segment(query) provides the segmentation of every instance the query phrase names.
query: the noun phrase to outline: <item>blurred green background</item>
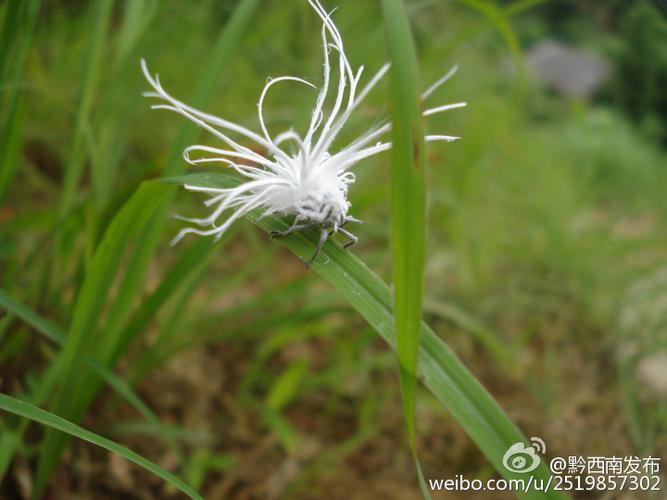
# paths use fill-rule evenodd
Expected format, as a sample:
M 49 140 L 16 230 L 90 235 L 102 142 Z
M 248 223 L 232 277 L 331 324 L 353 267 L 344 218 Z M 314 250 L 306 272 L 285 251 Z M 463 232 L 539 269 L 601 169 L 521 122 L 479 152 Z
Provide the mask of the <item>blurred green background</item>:
M 101 296 L 81 287 L 111 220 L 143 181 L 186 170 L 179 151 L 191 142 L 218 145 L 176 114 L 150 110 L 138 61 L 143 56 L 169 93 L 212 113 L 257 130 L 256 102 L 268 76 L 297 75 L 318 83 L 321 76 L 320 22 L 303 0 L 265 0 L 247 11 L 247 27 L 219 39 L 237 1 L 66 0 L 42 2 L 6 0 L 0 4 L 0 286 L 6 295 L 30 308 L 34 323 L 0 307 L 0 390 L 53 411 L 69 396 L 52 378 L 58 347 L 42 331 L 69 331 L 78 324 L 113 371 L 136 390 L 162 424 L 148 419 L 88 372 L 80 383 L 89 400 L 68 417 L 138 452 L 189 482 L 207 498 L 420 498 L 402 424 L 402 410 L 394 357 L 363 320 L 304 264 L 245 220 L 238 223 L 219 243 L 191 236 L 172 249 L 167 243 L 182 225 L 171 214 L 203 215 L 200 199 L 180 189 L 163 211 L 163 223 L 152 219 L 118 244 L 117 276 Z M 423 89 L 458 62 L 459 72 L 433 99 L 434 104 L 467 101 L 469 107 L 434 116 L 425 124 L 429 132 L 463 137 L 454 144 L 428 144 L 428 235 L 424 318 L 488 389 L 526 435 L 544 438 L 550 456 L 667 456 L 667 5 L 662 1 L 408 0 L 407 4 L 419 52 Z M 72 440 L 46 490 L 49 498 L 178 498 L 178 494 L 159 479 L 92 445 Z M 494 471 L 450 415 L 424 390 L 416 402 L 420 457 L 427 477 L 492 477 Z M 390 265 L 388 234 L 388 154 L 358 164 L 351 190 L 352 215 L 363 220 L 353 252 L 388 282 Z M 44 430 L 3 414 L 0 445 L 0 498 L 27 498 L 37 472 Z M 386 61 L 379 3 L 371 0 L 339 0 L 335 17 L 353 66 L 366 65 L 369 75 Z M 307 125 L 314 94 L 285 86 L 272 95 L 265 114 L 273 130 Z M 357 112 L 339 139 L 342 145 L 389 115 L 386 84 L 382 84 Z M 569 88 L 593 67 L 602 68 L 595 84 L 583 91 Z M 544 49 L 559 54 L 556 82 L 543 65 Z M 77 299 L 97 304 L 83 320 L 74 313 Z M 511 494 L 458 493 L 461 498 L 513 498 Z M 624 498 L 653 498 L 636 492 Z

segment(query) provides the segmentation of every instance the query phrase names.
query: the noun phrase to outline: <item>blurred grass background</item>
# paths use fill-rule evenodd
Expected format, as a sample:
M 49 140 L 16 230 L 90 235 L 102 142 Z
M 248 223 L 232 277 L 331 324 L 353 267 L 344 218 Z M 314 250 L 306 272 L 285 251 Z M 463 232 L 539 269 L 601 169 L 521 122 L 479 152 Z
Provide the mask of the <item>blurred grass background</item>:
M 69 374 L 90 396 L 90 405 L 68 409 L 84 426 L 124 444 L 185 479 L 207 498 L 418 498 L 410 452 L 403 438 L 401 401 L 394 358 L 360 317 L 298 260 L 249 224 L 241 222 L 219 243 L 192 238 L 171 249 L 167 243 L 181 225 L 168 215 L 201 213 L 197 199 L 178 191 L 174 202 L 159 207 L 166 222 L 141 225 L 119 244 L 118 274 L 103 295 L 82 296 L 82 285 L 106 228 L 142 181 L 185 170 L 179 150 L 199 132 L 176 116 L 149 110 L 138 60 L 144 56 L 167 90 L 187 103 L 201 101 L 207 111 L 256 129 L 256 101 L 267 77 L 292 74 L 320 81 L 319 24 L 305 2 L 249 1 L 234 41 L 219 37 L 236 1 L 36 1 L 0 3 L 3 30 L 0 48 L 0 287 L 59 331 L 75 323 L 122 380 L 133 387 L 162 424 L 147 418 L 109 387 Z M 436 96 L 440 103 L 468 101 L 468 108 L 434 116 L 426 122 L 427 131 L 462 136 L 462 142 L 427 145 L 428 213 L 424 318 L 484 384 L 524 432 L 545 439 L 550 456 L 667 456 L 667 333 L 666 202 L 667 172 L 667 11 L 660 1 L 511 1 L 407 1 L 425 85 L 459 62 L 460 71 Z M 67 407 L 71 386 L 52 391 L 58 347 L 14 313 L 0 308 L 0 386 L 2 391 L 55 411 Z M 46 491 L 53 498 L 167 498 L 178 494 L 154 477 L 91 445 L 72 441 Z M 491 466 L 431 395 L 419 391 L 416 421 L 421 460 L 427 477 L 492 476 Z M 351 192 L 352 214 L 364 220 L 354 252 L 389 282 L 388 154 L 359 164 Z M 608 61 L 609 77 L 593 95 L 581 99 L 541 86 L 523 56 L 541 41 L 556 39 Z M 43 459 L 43 430 L 3 414 L 0 497 L 26 498 Z M 341 0 L 335 16 L 352 62 L 376 71 L 387 58 L 378 2 Z M 275 130 L 308 122 L 312 95 L 286 87 L 272 96 L 267 115 Z M 344 131 L 341 144 L 388 114 L 386 84 L 375 91 Z M 75 310 L 82 299 L 96 304 L 82 320 Z

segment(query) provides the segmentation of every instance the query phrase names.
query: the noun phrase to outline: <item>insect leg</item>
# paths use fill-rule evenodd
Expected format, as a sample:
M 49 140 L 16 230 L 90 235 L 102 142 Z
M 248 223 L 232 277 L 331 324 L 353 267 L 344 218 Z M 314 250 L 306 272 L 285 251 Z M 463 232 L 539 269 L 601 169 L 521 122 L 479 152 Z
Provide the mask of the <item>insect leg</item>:
M 271 231 L 271 238 L 282 238 L 290 235 L 295 232 L 307 230 L 316 228 L 318 225 L 313 223 L 305 224 L 298 224 L 294 223 L 290 228 L 284 231 Z
M 297 216 L 295 216 L 294 220 L 291 226 L 285 231 L 272 231 L 271 234 L 272 238 L 274 238 L 288 235 L 295 230 L 299 223 L 302 219 L 298 214 Z
M 306 264 L 306 268 L 309 268 L 316 259 L 329 236 L 329 232 L 325 229 L 321 229 L 320 235 L 320 239 L 317 246 L 314 254 L 311 258 Z
M 350 216 L 346 216 L 342 224 L 341 223 L 341 227 L 345 226 L 346 224 L 350 222 L 357 223 L 362 223 L 362 221 L 354 217 Z
M 346 243 L 343 247 L 344 248 L 348 248 L 352 246 L 358 242 L 358 237 L 346 230 L 342 228 L 339 228 L 339 231 L 350 239 L 350 241 Z
M 328 230 L 328 234 L 330 238 L 333 234 L 334 234 L 339 231 L 339 227 L 337 223 L 334 222 L 332 227 L 329 229 Z

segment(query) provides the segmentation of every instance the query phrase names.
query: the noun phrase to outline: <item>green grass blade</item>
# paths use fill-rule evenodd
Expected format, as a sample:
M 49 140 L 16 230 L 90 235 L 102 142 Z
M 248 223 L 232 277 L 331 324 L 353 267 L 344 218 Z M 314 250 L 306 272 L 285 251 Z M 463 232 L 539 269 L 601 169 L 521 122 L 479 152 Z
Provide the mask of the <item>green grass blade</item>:
M 86 361 L 96 374 L 110 386 L 153 426 L 160 430 L 163 426 L 159 419 L 151 409 L 131 387 L 122 379 L 93 359 L 87 358 Z M 0 289 L 0 305 L 9 312 L 15 315 L 48 339 L 61 346 L 65 343 L 66 337 L 60 328 L 43 318 L 25 305 L 14 300 L 8 293 Z M 165 439 L 166 444 L 178 455 L 179 451 L 174 441 Z M 166 438 L 169 434 L 161 432 L 157 434 Z
M 28 307 L 12 298 L 5 290 L 0 289 L 0 306 L 25 322 L 53 342 L 60 344 L 64 341 L 65 336 L 59 328 L 40 316 Z
M 87 230 L 91 248 L 97 241 L 98 232 L 97 227 L 113 195 L 116 184 L 123 178 L 117 174 L 133 128 L 135 113 L 142 111 L 145 100 L 138 92 L 127 92 L 131 88 L 136 88 L 136 82 L 142 77 L 137 71 L 137 62 L 144 54 L 139 52 L 141 43 L 151 32 L 147 28 L 154 16 L 156 4 L 155 0 L 136 0 L 122 4 L 122 21 L 117 29 L 117 42 L 113 59 L 115 64 L 109 64 L 106 72 L 111 81 L 125 82 L 125 85 L 114 85 L 105 88 L 100 105 L 96 107 L 94 119 L 91 126 L 94 130 L 95 142 L 95 153 L 90 159 L 90 194 L 88 198 L 94 214 L 89 217 Z
M 61 379 L 61 385 L 54 408 L 57 413 L 77 422 L 94 397 L 100 382 L 95 378 L 81 382 L 81 366 L 72 364 L 78 354 L 92 350 L 93 346 L 87 343 L 92 338 L 97 326 L 95 320 L 104 308 L 109 289 L 118 272 L 121 257 L 130 242 L 135 246 L 126 266 L 127 270 L 120 283 L 116 299 L 111 309 L 113 316 L 125 319 L 129 317 L 129 309 L 143 289 L 143 278 L 149 262 L 162 238 L 163 228 L 171 211 L 172 193 L 164 191 L 154 198 L 149 194 L 146 207 L 153 211 L 150 222 L 142 216 L 146 214 L 140 198 L 157 187 L 145 183 L 140 190 L 125 206 L 113 221 L 112 228 L 116 222 L 121 226 L 115 230 L 108 230 L 90 266 L 76 305 L 72 324 L 62 354 L 66 359 L 62 366 L 68 371 Z M 205 108 L 212 94 L 220 74 L 236 47 L 260 0 L 241 0 L 223 29 L 210 54 L 211 64 L 199 75 L 197 93 L 192 101 L 194 106 Z M 61 434 L 47 433 L 38 469 L 39 487 L 43 489 L 61 454 L 67 441 Z M 183 170 L 182 149 L 194 140 L 197 130 L 186 123 L 175 142 L 164 170 L 172 175 Z M 115 321 L 114 331 L 105 332 L 105 337 L 111 337 L 105 345 L 105 353 L 117 353 L 116 346 L 123 332 L 122 321 Z M 144 225 L 139 233 L 128 227 L 127 215 L 140 218 Z M 104 246 L 116 245 L 115 254 L 108 253 Z M 157 207 L 153 202 L 160 197 Z M 98 359 L 105 365 L 107 360 Z M 128 238 L 130 231 L 134 236 Z
M 130 314 L 130 308 L 142 290 L 143 277 L 148 264 L 161 240 L 164 226 L 171 212 L 172 195 L 167 195 L 152 221 L 136 241 L 136 247 L 127 264 L 127 270 L 121 283 L 118 296 L 111 309 L 112 323 L 105 334 L 105 340 L 99 353 L 103 362 L 111 363 L 122 354 L 123 348 L 131 343 L 134 335 L 138 335 L 142 331 L 131 324 L 125 329 L 126 320 Z M 198 79 L 198 86 L 192 101 L 194 107 L 205 108 L 210 99 L 220 74 L 236 48 L 260 0 L 240 0 L 230 19 L 224 27 L 211 53 L 211 64 L 204 69 Z M 164 169 L 166 173 L 172 174 L 179 173 L 184 169 L 182 150 L 193 141 L 198 131 L 188 123 L 183 125 L 173 145 Z M 91 387 L 78 405 L 85 408 L 95 392 L 95 386 Z
M 10 413 L 24 417 L 39 423 L 57 431 L 62 432 L 86 441 L 112 452 L 140 466 L 159 477 L 191 498 L 196 499 L 203 499 L 200 495 L 181 480 L 140 455 L 121 445 L 72 423 L 65 419 L 25 402 L 4 394 L 0 394 L 0 409 Z
M 95 98 L 98 92 L 98 85 L 101 78 L 106 49 L 107 36 L 113 11 L 114 0 L 99 0 L 90 4 L 88 13 L 91 33 L 82 65 L 83 69 L 77 95 L 74 121 L 65 159 L 61 194 L 58 204 L 58 225 L 62 226 L 76 205 L 77 191 L 83 177 L 87 159 L 96 157 L 94 152 L 90 153 L 91 120 Z M 59 272 L 67 261 L 72 259 L 71 250 L 68 245 L 71 240 L 65 231 L 56 232 L 50 264 L 51 274 L 47 276 L 47 282 L 44 291 L 44 295 L 54 301 L 56 292 L 63 286 L 63 274 Z M 84 254 L 86 265 L 93 252 L 92 240 L 94 231 L 87 230 L 88 244 Z M 94 169 L 91 169 L 94 184 Z
M 170 270 L 155 290 L 144 300 L 139 309 L 132 317 L 130 321 L 117 338 L 110 342 L 103 341 L 99 349 L 102 359 L 109 360 L 112 365 L 131 343 L 135 339 L 147 328 L 150 322 L 167 301 L 189 278 L 192 274 L 194 269 L 207 265 L 213 252 L 218 246 L 204 240 L 200 240 L 188 248 Z
M 121 285 L 118 299 L 114 303 L 111 316 L 114 322 L 105 341 L 105 353 L 117 352 L 116 346 L 122 334 L 121 326 L 129 314 L 129 308 L 140 292 L 143 275 L 149 261 L 160 242 L 164 225 L 171 211 L 171 197 L 167 197 L 151 224 L 138 240 L 136 249 L 128 263 L 128 270 Z M 225 63 L 229 60 L 260 0 L 241 0 L 222 32 L 211 54 L 212 62 L 200 76 L 198 88 L 193 99 L 193 107 L 205 108 L 210 99 L 217 80 Z M 170 175 L 181 172 L 184 167 L 181 151 L 194 140 L 197 130 L 189 124 L 184 124 L 173 146 L 165 167 L 165 172 Z
M 508 479 L 527 479 L 527 474 L 513 474 L 503 467 L 502 458 L 506 450 L 517 441 L 527 442 L 525 438 L 490 395 L 447 346 L 423 321 L 421 327 L 418 373 L 424 384 L 448 410 L 493 465 L 500 475 Z M 328 242 L 323 248 L 321 257 L 311 267 L 348 301 L 392 348 L 396 350 L 396 337 L 391 292 L 388 286 L 361 261 L 336 243 Z M 234 187 L 239 183 L 238 179 L 220 174 L 196 174 L 165 180 L 171 183 L 183 183 L 222 188 Z M 306 263 L 317 244 L 316 234 L 300 233 L 279 241 Z M 289 226 L 288 221 L 275 217 L 260 218 L 258 212 L 250 215 L 252 221 L 267 232 L 286 230 Z M 538 492 L 532 491 L 519 496 L 529 500 L 567 498 L 556 492 Z M 536 479 L 547 481 L 549 476 L 547 469 L 542 465 L 531 473 Z
M 520 44 L 508 18 L 513 14 L 527 8 L 522 1 L 517 2 L 515 6 L 511 5 L 504 10 L 491 0 L 456 0 L 463 4 L 476 11 L 488 20 L 496 29 L 511 53 L 518 71 L 523 74 L 524 70 L 522 52 Z
M 95 254 L 90 270 L 77 297 L 71 326 L 60 354 L 63 370 L 60 379 L 60 385 L 55 397 L 54 408 L 57 413 L 74 420 L 77 415 L 73 411 L 79 393 L 89 381 L 84 375 L 87 367 L 79 362 L 81 357 L 92 352 L 94 336 L 110 288 L 121 262 L 127 246 L 146 225 L 170 191 L 155 183 L 144 183 L 114 218 Z M 47 431 L 36 477 L 36 491 L 38 495 L 42 492 L 51 473 L 55 467 L 67 441 L 63 434 Z
M 391 85 L 392 133 L 391 199 L 391 227 L 392 261 L 394 288 L 394 305 L 401 390 L 403 396 L 406 425 L 411 449 L 415 449 L 414 409 L 423 287 L 425 234 L 425 185 L 423 152 L 424 148 L 418 90 L 418 71 L 416 53 L 407 16 L 402 0 L 383 0 L 383 10 L 390 58 L 392 65 L 390 76 Z
M 113 364 L 127 345 L 131 343 L 134 335 L 140 334 L 141 330 L 134 328 L 131 323 L 125 329 L 133 305 L 143 289 L 143 277 L 148 265 L 163 237 L 163 228 L 172 210 L 171 206 L 173 198 L 171 194 L 167 194 L 152 220 L 137 239 L 135 249 L 128 260 L 117 298 L 112 305 L 110 315 L 111 321 L 106 330 L 104 340 L 97 357 L 105 364 Z M 212 64 L 206 66 L 198 78 L 198 86 L 192 101 L 195 107 L 205 108 L 213 93 L 219 76 L 235 49 L 260 0 L 242 0 L 235 9 L 230 19 L 223 28 L 211 54 Z M 198 131 L 188 123 L 183 125 L 173 145 L 164 172 L 177 173 L 183 170 L 182 150 L 194 140 Z M 77 413 L 82 413 L 93 398 L 98 386 L 93 382 L 79 400 L 73 403 Z M 190 274 L 195 272 L 190 268 Z
M 6 115 L 0 118 L 3 122 L 0 128 L 0 200 L 2 200 L 16 172 L 19 161 L 21 151 L 23 132 L 23 98 L 15 92 L 9 99 L 10 101 Z
M 77 111 L 71 143 L 63 183 L 63 191 L 60 201 L 59 212 L 62 218 L 70 211 L 73 205 L 77 187 L 81 178 L 85 162 L 84 133 L 86 126 L 89 122 L 94 98 L 100 77 L 108 28 L 111 20 L 113 0 L 100 0 L 92 3 L 91 18 L 91 31 L 92 35 L 84 63 L 84 71 L 79 92 Z
M 9 0 L 6 6 L 5 16 L 0 37 L 0 78 L 5 79 L 5 74 L 8 63 L 8 58 L 9 52 L 18 37 L 20 24 L 15 21 L 20 16 L 21 0 Z
M 0 99 L 0 103 L 5 111 L 0 111 L 0 200 L 2 200 L 13 177 L 17 167 L 22 139 L 23 105 L 22 90 L 18 83 L 23 75 L 36 21 L 41 4 L 41 0 L 33 0 L 26 2 L 13 1 L 9 2 L 0 43 L 0 80 L 4 85 L 11 84 L 6 100 Z M 9 49 L 16 47 L 13 57 L 13 76 L 7 69 L 7 61 Z
M 394 307 L 399 375 L 407 435 L 424 497 L 429 498 L 416 449 L 415 412 L 416 374 L 419 352 L 419 343 L 423 290 L 426 228 L 425 219 L 425 199 L 424 148 L 418 87 L 419 78 L 417 56 L 403 0 L 383 0 L 383 12 L 389 55 L 392 66 L 390 71 L 392 120 L 391 181 L 391 235 Z
M 123 21 L 118 34 L 118 42 L 115 62 L 117 67 L 121 65 L 126 58 L 131 54 L 133 48 L 148 24 L 149 19 L 156 6 L 155 0 L 136 0 L 131 2 L 126 2 L 123 6 Z
M 240 0 L 231 17 L 225 26 L 211 54 L 207 59 L 208 63 L 206 69 L 200 76 L 198 86 L 191 105 L 196 108 L 205 109 L 213 93 L 217 80 L 234 52 L 238 46 L 239 42 L 259 4 L 260 0 Z M 164 170 L 167 175 L 176 175 L 184 170 L 182 152 L 185 147 L 191 144 L 198 133 L 197 129 L 190 123 L 185 123 L 182 128 L 178 137 L 174 142 L 171 153 Z

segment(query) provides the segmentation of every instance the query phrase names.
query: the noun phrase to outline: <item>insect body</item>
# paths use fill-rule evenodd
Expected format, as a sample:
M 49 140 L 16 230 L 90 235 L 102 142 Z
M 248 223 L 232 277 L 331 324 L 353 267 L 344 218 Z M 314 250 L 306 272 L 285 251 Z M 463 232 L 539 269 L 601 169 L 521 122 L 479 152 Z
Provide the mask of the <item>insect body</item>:
M 300 208 L 299 214 L 295 216 L 293 224 L 286 230 L 281 232 L 275 231 L 271 233 L 273 238 L 283 238 L 295 232 L 300 231 L 317 229 L 320 233 L 320 239 L 313 255 L 306 265 L 307 268 L 315 261 L 328 237 L 338 232 L 342 233 L 350 239 L 344 246 L 345 249 L 357 243 L 358 239 L 355 235 L 343 228 L 348 222 L 362 222 L 357 219 L 346 214 L 350 202 L 346 202 L 343 206 L 337 204 L 331 200 L 326 200 L 318 205 L 318 201 L 312 199 L 305 202 Z
M 349 215 L 348 187 L 356 180 L 350 169 L 362 160 L 391 148 L 391 142 L 381 140 L 391 129 L 391 124 L 386 122 L 362 135 L 344 147 L 332 153 L 334 141 L 352 114 L 390 68 L 387 63 L 359 90 L 363 67 L 353 70 L 344 50 L 341 34 L 319 0 L 307 0 L 322 21 L 323 79 L 319 88 L 304 79 L 292 76 L 284 76 L 268 80 L 258 100 L 258 117 L 261 134 L 240 125 L 193 108 L 173 97 L 164 90 L 157 76 L 152 76 L 142 59 L 143 72 L 153 90 L 143 95 L 160 99 L 161 103 L 151 106 L 155 109 L 165 109 L 178 113 L 212 134 L 224 144 L 222 148 L 200 145 L 189 146 L 184 152 L 184 160 L 193 165 L 218 163 L 234 170 L 243 178 L 243 182 L 235 188 L 215 188 L 186 184 L 186 189 L 207 194 L 211 197 L 203 204 L 215 207 L 210 215 L 204 218 L 181 218 L 199 227 L 185 227 L 172 241 L 173 245 L 190 233 L 219 238 L 233 222 L 254 210 L 261 210 L 262 216 L 277 214 L 295 217 L 292 226 L 284 232 L 275 232 L 273 237 L 285 237 L 297 231 L 316 230 L 320 232 L 319 243 L 307 266 L 313 262 L 330 235 L 339 232 L 350 238 L 346 248 L 357 242 L 357 237 L 342 227 L 351 222 L 361 222 Z M 263 114 L 264 100 L 272 86 L 285 82 L 298 83 L 318 90 L 308 129 L 302 136 L 291 129 L 274 136 L 269 133 Z M 456 71 L 455 66 L 421 96 L 424 101 Z M 423 115 L 427 116 L 466 105 L 456 103 L 424 110 Z M 445 135 L 426 135 L 425 141 L 452 141 L 459 138 Z M 334 102 L 327 106 L 329 86 L 337 80 Z M 337 71 L 332 72 L 331 55 L 337 60 Z M 243 141 L 251 141 L 256 147 L 244 146 Z M 290 144 L 289 153 L 283 144 Z M 224 212 L 229 215 L 220 221 Z
M 314 262 L 328 237 L 338 232 L 348 237 L 349 241 L 344 245 L 345 249 L 359 241 L 357 237 L 343 228 L 348 222 L 361 222 L 347 214 L 351 205 L 347 198 L 348 185 L 354 182 L 354 176 L 351 172 L 328 179 L 324 173 L 318 177 L 303 179 L 301 183 L 292 187 L 292 192 L 285 193 L 285 197 L 295 201 L 282 212 L 294 216 L 293 224 L 286 230 L 281 232 L 273 231 L 272 238 L 282 238 L 299 231 L 318 230 L 320 234 L 320 238 L 314 254 L 307 263 L 307 268 Z

